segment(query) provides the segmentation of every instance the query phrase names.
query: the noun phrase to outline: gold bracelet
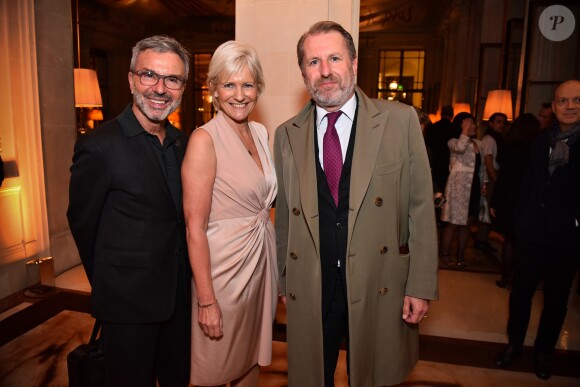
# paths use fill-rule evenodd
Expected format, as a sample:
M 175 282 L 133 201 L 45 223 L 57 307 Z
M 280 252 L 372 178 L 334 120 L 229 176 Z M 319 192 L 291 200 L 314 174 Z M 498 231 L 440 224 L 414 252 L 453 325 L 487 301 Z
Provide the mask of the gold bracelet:
M 214 301 L 208 304 L 204 304 L 202 305 L 198 303 L 198 304 L 197 304 L 199 308 L 207 308 L 214 305 L 218 303 L 217 299 L 214 299 Z

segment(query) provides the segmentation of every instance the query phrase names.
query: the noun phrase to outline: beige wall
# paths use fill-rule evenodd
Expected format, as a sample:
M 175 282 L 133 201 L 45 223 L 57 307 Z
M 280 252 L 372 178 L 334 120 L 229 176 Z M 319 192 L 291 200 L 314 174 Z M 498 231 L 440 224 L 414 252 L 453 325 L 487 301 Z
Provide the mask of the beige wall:
M 0 189 L 0 298 L 20 290 L 26 286 L 26 260 L 49 254 L 48 239 L 48 231 L 44 185 L 43 157 L 40 130 L 40 114 L 37 90 L 34 12 L 34 0 L 15 1 L 0 0 L 0 29 L 0 49 L 4 54 L 0 56 L 0 72 L 5 75 L 0 85 L 0 114 L 4 119 L 0 129 L 0 152 L 5 163 L 6 179 Z
M 251 44 L 257 49 L 266 79 L 266 89 L 251 118 L 262 123 L 269 129 L 271 141 L 276 127 L 297 113 L 309 98 L 301 77 L 296 55 L 296 45 L 301 35 L 314 23 L 324 20 L 332 20 L 339 23 L 352 34 L 354 41 L 358 43 L 358 27 L 360 0 L 331 1 L 327 0 L 298 1 L 294 0 L 283 1 L 275 0 L 236 0 L 236 39 Z
M 73 46 L 71 4 L 70 0 L 35 0 L 36 49 L 37 49 L 38 92 L 40 104 L 40 125 L 42 136 L 47 214 L 50 244 L 50 254 L 54 258 L 55 272 L 59 273 L 81 262 L 68 225 L 66 214 L 68 203 L 68 188 L 70 176 L 69 169 L 71 164 L 76 134 L 73 79 Z
M 0 29 L 4 32 L 0 36 L 0 50 L 7 55 L 0 56 L 0 71 L 7 76 L 0 84 L 0 115 L 6 119 L 0 129 L 0 152 L 11 172 L 0 189 L 0 299 L 30 285 L 27 275 L 26 262 L 32 259 L 53 255 L 56 272 L 60 272 L 80 263 L 66 220 L 66 209 L 68 202 L 69 171 L 74 143 L 76 138 L 73 94 L 71 4 L 69 0 L 0 0 Z

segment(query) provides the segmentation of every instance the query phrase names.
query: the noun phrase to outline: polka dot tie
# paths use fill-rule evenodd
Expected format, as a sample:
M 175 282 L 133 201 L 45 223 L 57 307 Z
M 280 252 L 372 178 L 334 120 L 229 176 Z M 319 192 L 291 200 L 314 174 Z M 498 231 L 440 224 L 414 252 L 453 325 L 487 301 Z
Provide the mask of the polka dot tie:
M 323 138 L 323 163 L 328 185 L 336 206 L 338 206 L 338 191 L 343 164 L 342 153 L 340 142 L 335 126 L 335 124 L 342 112 L 340 111 L 327 113 L 327 129 Z

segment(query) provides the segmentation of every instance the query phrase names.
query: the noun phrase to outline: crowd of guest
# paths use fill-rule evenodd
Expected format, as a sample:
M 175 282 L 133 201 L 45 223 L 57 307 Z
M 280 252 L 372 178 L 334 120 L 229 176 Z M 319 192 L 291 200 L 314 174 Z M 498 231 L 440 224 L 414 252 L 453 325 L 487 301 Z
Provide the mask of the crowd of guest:
M 453 114 L 451 106 L 442 107 L 442 119 L 425 129 L 425 142 L 429 153 L 435 190 L 434 197 L 436 210 L 444 202 L 441 213 L 437 212 L 440 229 L 440 265 L 460 269 L 465 267 L 465 249 L 472 227 L 477 219 L 477 231 L 473 230 L 474 247 L 492 253 L 497 251 L 489 242 L 488 236 L 491 230 L 501 235 L 503 243 L 499 257 L 501 261 L 501 278 L 495 282 L 498 287 L 511 289 L 509 301 L 508 344 L 498 355 L 495 362 L 498 367 L 508 367 L 521 355 L 531 313 L 531 302 L 540 281 L 543 281 L 544 305 L 534 346 L 534 371 L 540 379 L 550 379 L 552 357 L 567 311 L 567 304 L 573 280 L 579 268 L 580 247 L 576 242 L 580 229 L 580 153 L 580 81 L 568 80 L 556 87 L 553 102 L 543 103 L 537 117 L 530 113 L 521 114 L 509 126 L 505 113 L 495 113 L 488 119 L 488 127 L 481 139 L 476 139 L 472 116 L 467 113 Z M 455 263 L 451 254 L 451 242 L 455 233 L 459 236 Z
M 433 188 L 438 224 L 441 228 L 440 249 L 440 258 L 443 266 L 461 268 L 466 266 L 463 255 L 468 240 L 463 236 L 458 237 L 459 246 L 457 254 L 459 265 L 453 263 L 449 251 L 452 239 L 458 225 L 449 220 L 456 217 L 456 195 L 461 194 L 464 201 L 470 202 L 470 207 L 465 207 L 470 215 L 466 218 L 465 225 L 470 224 L 467 234 L 473 238 L 473 248 L 495 254 L 499 250 L 489 242 L 489 233 L 493 231 L 501 236 L 501 249 L 499 256 L 502 266 L 502 277 L 496 284 L 502 288 L 510 288 L 513 275 L 513 263 L 515 251 L 515 237 L 513 229 L 513 212 L 519 194 L 521 180 L 529 158 L 529 151 L 535 138 L 542 132 L 552 128 L 557 121 L 550 102 L 543 102 L 537 116 L 531 113 L 525 113 L 510 123 L 506 114 L 499 112 L 493 113 L 478 130 L 475 118 L 472 114 L 462 112 L 454 116 L 453 106 L 446 105 L 441 108 L 441 119 L 433 123 L 427 114 L 416 108 L 423 133 L 431 167 Z M 458 187 L 456 180 L 459 171 L 465 172 L 466 159 L 469 170 Z M 471 119 L 472 125 L 466 124 L 471 129 L 464 132 L 462 122 L 466 119 Z M 473 192 L 474 187 L 479 187 L 478 193 L 467 192 L 467 188 Z

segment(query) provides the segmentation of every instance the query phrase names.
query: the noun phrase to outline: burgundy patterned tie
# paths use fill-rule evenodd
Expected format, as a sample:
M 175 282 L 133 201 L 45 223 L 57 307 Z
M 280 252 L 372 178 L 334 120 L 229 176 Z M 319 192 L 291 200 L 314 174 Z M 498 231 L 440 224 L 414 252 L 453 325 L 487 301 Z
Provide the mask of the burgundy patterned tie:
M 338 191 L 341 174 L 343 163 L 341 147 L 337 131 L 336 132 L 335 124 L 342 112 L 340 111 L 327 113 L 327 129 L 323 138 L 323 163 L 328 185 L 336 206 L 338 206 Z

